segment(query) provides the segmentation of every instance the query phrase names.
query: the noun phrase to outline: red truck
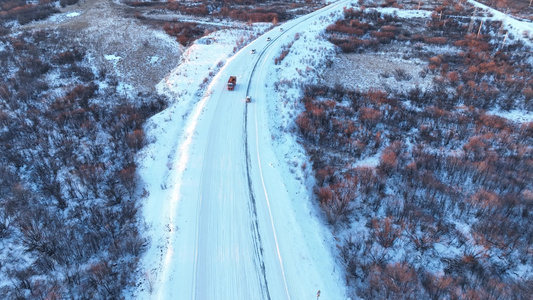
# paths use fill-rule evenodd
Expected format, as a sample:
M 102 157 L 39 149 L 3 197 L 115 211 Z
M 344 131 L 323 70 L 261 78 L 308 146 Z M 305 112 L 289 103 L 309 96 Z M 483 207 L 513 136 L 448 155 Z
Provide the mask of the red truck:
M 228 90 L 234 90 L 236 84 L 236 80 L 237 80 L 236 76 L 230 76 L 229 80 L 228 81 L 227 86 Z

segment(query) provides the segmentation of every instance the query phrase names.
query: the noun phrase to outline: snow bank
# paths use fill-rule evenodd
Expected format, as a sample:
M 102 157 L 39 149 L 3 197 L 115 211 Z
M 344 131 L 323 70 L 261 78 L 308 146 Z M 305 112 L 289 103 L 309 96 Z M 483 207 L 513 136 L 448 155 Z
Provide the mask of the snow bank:
M 510 120 L 514 122 L 521 123 L 533 122 L 533 112 L 529 111 L 521 110 L 501 111 L 503 110 L 491 110 L 486 113 L 493 115 L 499 116 Z
M 533 37 L 533 23 L 516 19 L 513 17 L 473 0 L 468 0 L 469 3 L 476 7 L 478 7 L 488 12 L 492 15 L 494 19 L 502 20 L 504 27 L 510 32 L 514 34 L 515 38 L 523 41 L 531 45 Z

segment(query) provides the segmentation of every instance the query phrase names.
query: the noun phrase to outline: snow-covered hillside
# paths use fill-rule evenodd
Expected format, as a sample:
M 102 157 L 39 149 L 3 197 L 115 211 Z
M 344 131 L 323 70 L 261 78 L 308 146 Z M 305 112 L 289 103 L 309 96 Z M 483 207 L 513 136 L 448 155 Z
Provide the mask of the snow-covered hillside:
M 219 2 L 91 0 L 34 1 L 10 0 L 0 4 L 0 68 L 4 76 L 0 81 L 0 292 L 6 298 L 181 299 L 312 299 L 480 297 L 484 298 L 530 295 L 533 277 L 531 253 L 531 148 L 533 83 L 531 79 L 533 24 L 473 1 L 341 0 L 303 17 L 288 21 L 292 16 L 320 7 L 322 3 L 268 3 L 259 7 L 231 1 Z M 235 91 L 227 91 L 226 83 L 230 74 L 238 78 Z

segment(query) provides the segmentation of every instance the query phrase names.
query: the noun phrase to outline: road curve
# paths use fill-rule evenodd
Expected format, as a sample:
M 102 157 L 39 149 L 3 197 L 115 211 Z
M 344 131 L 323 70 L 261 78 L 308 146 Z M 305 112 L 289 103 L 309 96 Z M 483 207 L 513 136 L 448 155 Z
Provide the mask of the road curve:
M 291 262 L 290 258 L 303 255 L 295 252 L 287 238 L 282 241 L 278 239 L 279 230 L 284 230 L 284 237 L 299 233 L 291 215 L 277 202 L 289 202 L 287 192 L 280 185 L 284 180 L 271 169 L 265 170 L 264 154 L 268 162 L 272 162 L 271 153 L 264 153 L 262 147 L 267 116 L 263 103 L 268 100 L 263 90 L 267 64 L 272 61 L 275 52 L 282 44 L 275 39 L 284 34 L 294 34 L 295 30 L 303 31 L 307 23 L 340 7 L 348 1 L 342 1 L 311 14 L 286 23 L 283 32 L 275 29 L 235 55 L 218 74 L 214 81 L 219 86 L 211 87 L 212 94 L 203 100 L 202 105 L 195 113 L 198 117 L 191 128 L 187 164 L 183 169 L 182 187 L 178 191 L 181 203 L 171 218 L 169 249 L 165 254 L 164 283 L 158 293 L 158 299 L 296 299 L 308 298 L 317 291 L 305 291 L 299 282 L 306 280 L 296 262 Z M 228 91 L 224 83 L 231 74 L 237 76 L 237 85 L 234 91 Z M 248 94 L 252 95 L 252 103 L 246 105 L 245 98 Z M 259 53 L 252 55 L 248 49 L 257 48 Z M 266 35 L 273 37 L 271 42 L 266 41 Z M 285 253 L 289 260 L 284 262 Z M 281 222 L 277 218 L 287 219 Z M 288 223 L 291 228 L 285 228 Z

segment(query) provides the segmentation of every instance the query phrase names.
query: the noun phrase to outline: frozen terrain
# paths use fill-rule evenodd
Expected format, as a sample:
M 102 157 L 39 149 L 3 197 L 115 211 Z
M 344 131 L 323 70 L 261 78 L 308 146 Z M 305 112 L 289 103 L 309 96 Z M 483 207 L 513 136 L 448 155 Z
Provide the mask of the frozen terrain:
M 342 1 L 324 9 L 274 28 L 234 55 L 233 47 L 242 34 L 236 31 L 221 31 L 208 36 L 214 43 L 196 43 L 184 55 L 180 66 L 159 84 L 161 92 L 168 94 L 175 99 L 171 107 L 153 118 L 149 130 L 150 135 L 157 138 L 144 152 L 140 171 L 149 194 L 143 209 L 151 244 L 141 264 L 145 279 L 131 295 L 136 298 L 183 299 L 305 299 L 314 298 L 320 289 L 322 297 L 330 299 L 346 299 L 343 277 L 332 252 L 335 243 L 323 224 L 315 219 L 315 208 L 302 203 L 309 198 L 308 189 L 298 186 L 302 181 L 290 177 L 300 173 L 286 164 L 286 155 L 294 145 L 291 140 L 285 145 L 277 139 L 285 128 L 273 126 L 272 121 L 281 118 L 271 106 L 279 100 L 278 95 L 287 93 L 274 88 L 276 69 L 280 78 L 290 78 L 289 73 L 294 71 L 288 63 L 274 64 L 283 46 L 293 42 L 295 34 L 324 29 L 348 2 Z M 236 90 L 226 90 L 226 80 L 231 74 L 238 77 Z M 301 75 L 308 67 L 309 63 L 303 62 L 294 69 Z M 251 95 L 252 103 L 245 105 L 244 98 Z M 294 165 L 299 165 L 303 162 L 297 158 Z M 251 55 L 251 49 L 258 51 Z
M 144 282 L 135 298 L 182 299 L 306 299 L 315 297 L 319 289 L 322 296 L 329 299 L 345 299 L 341 272 L 337 271 L 330 248 L 332 244 L 322 225 L 311 219 L 312 209 L 298 202 L 307 201 L 307 196 L 296 194 L 301 191 L 296 181 L 287 178 L 272 146 L 267 103 L 277 99 L 269 75 L 275 67 L 274 58 L 279 55 L 281 46 L 291 41 L 296 33 L 323 28 L 332 20 L 326 17 L 341 10 L 345 2 L 340 2 L 307 16 L 283 24 L 283 29 L 274 28 L 230 58 L 235 40 L 240 36 L 234 32 L 217 32 L 210 37 L 216 42 L 207 45 L 198 42 L 185 53 L 181 65 L 160 84 L 161 91 L 174 97 L 175 101 L 172 106 L 152 119 L 148 134 L 158 138 L 145 150 L 140 171 L 149 194 L 143 210 L 152 242 L 143 260 Z M 226 90 L 226 80 L 231 74 L 239 77 L 234 91 Z M 206 89 L 209 71 L 218 72 Z M 248 105 L 244 101 L 246 95 L 251 95 L 253 101 Z M 257 49 L 257 54 L 250 54 L 251 49 Z

